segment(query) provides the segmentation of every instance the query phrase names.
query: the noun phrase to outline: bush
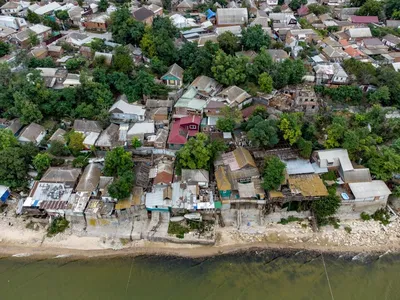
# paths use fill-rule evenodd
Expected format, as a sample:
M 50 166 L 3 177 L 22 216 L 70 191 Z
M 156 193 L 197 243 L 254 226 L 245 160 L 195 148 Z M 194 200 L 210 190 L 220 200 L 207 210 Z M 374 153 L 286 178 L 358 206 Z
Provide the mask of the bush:
M 68 156 L 70 153 L 69 149 L 61 142 L 56 140 L 50 143 L 50 146 L 48 150 L 49 153 L 55 156 Z
M 389 213 L 385 210 L 384 209 L 380 209 L 370 216 L 376 221 L 380 221 L 383 225 L 388 225 L 390 222 L 390 217 Z
M 360 215 L 361 219 L 365 221 L 367 221 L 371 220 L 371 216 L 368 214 L 364 212 L 363 211 Z
M 60 166 L 64 164 L 65 162 L 66 161 L 62 158 L 57 158 L 53 157 L 52 159 L 51 157 L 51 166 Z
M 189 228 L 177 222 L 170 222 L 169 225 L 168 230 L 168 234 L 175 234 L 176 237 L 179 238 L 183 239 L 184 238 L 184 234 L 189 232 Z
M 349 234 L 350 234 L 352 230 L 352 228 L 348 226 L 347 226 L 343 229 Z
M 336 173 L 334 171 L 330 170 L 329 172 L 328 170 L 328 173 L 321 174 L 323 175 L 321 176 L 323 180 L 330 181 L 335 181 L 337 178 Z
M 281 218 L 280 222 L 277 223 L 285 225 L 291 222 L 303 221 L 301 220 L 303 219 L 292 216 L 289 216 L 287 219 L 283 218 Z
M 321 198 L 315 201 L 313 201 L 311 206 L 316 218 L 318 226 L 322 226 L 330 224 L 330 216 L 334 215 L 339 207 L 341 202 L 340 198 L 336 194 L 336 189 L 337 188 L 333 187 L 328 188 L 329 195 Z
M 73 167 L 78 168 L 83 168 L 87 166 L 89 162 L 88 163 L 88 158 L 84 156 L 78 156 L 78 157 L 74 159 L 72 163 Z
M 64 232 L 67 227 L 68 229 L 69 223 L 69 221 L 68 221 L 64 218 L 59 217 L 54 219 L 48 229 L 47 236 L 50 237 L 55 235 L 58 233 Z

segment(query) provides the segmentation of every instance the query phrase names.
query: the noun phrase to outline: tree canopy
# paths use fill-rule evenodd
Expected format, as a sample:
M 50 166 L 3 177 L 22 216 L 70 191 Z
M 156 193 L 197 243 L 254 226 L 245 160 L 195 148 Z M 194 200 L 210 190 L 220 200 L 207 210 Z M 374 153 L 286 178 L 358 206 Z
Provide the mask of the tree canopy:
M 218 50 L 214 58 L 213 65 L 211 68 L 215 79 L 219 82 L 227 86 L 232 85 L 236 85 L 245 82 L 246 78 L 246 65 L 247 59 L 243 57 L 239 57 L 228 55 L 224 52 L 222 50 Z
M 260 115 L 250 117 L 248 122 L 244 124 L 244 128 L 247 132 L 247 136 L 251 142 L 252 146 L 261 147 L 271 147 L 279 142 L 277 131 L 277 126 L 276 121 L 267 119 L 263 119 Z
M 264 189 L 268 191 L 277 190 L 279 187 L 283 182 L 285 178 L 284 169 L 285 171 L 286 165 L 276 156 L 267 156 L 269 157 L 265 157 L 263 171 L 263 180 L 262 185 Z

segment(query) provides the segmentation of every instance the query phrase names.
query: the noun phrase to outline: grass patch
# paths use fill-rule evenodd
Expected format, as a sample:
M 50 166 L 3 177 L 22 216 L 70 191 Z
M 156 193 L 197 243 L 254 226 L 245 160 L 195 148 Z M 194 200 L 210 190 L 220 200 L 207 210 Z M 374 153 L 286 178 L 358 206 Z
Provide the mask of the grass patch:
M 50 237 L 51 237 L 57 234 L 65 231 L 69 226 L 69 221 L 68 221 L 64 218 L 59 217 L 54 219 L 48 229 L 47 236 Z
M 170 222 L 168 228 L 168 234 L 170 234 L 174 235 L 178 238 L 184 239 L 184 234 L 189 232 L 189 228 L 177 222 Z
M 281 218 L 281 219 L 278 223 L 278 224 L 282 224 L 285 225 L 291 222 L 298 222 L 303 220 L 303 219 L 292 216 L 290 216 L 286 219 L 285 218 Z
M 331 170 L 326 173 L 322 174 L 322 176 L 321 176 L 323 180 L 330 181 L 335 181 L 337 178 L 336 173 L 333 171 Z
M 361 219 L 365 221 L 367 221 L 371 220 L 371 216 L 368 214 L 364 212 L 363 211 L 360 215 Z

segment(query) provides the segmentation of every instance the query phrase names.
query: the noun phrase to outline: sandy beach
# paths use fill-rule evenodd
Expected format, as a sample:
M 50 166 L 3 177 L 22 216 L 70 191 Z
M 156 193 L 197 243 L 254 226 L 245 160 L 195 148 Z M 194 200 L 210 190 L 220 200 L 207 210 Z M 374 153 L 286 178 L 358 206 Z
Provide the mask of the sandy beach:
M 58 256 L 99 257 L 150 255 L 169 255 L 187 257 L 200 257 L 211 256 L 255 249 L 291 249 L 330 252 L 392 252 L 400 252 L 400 220 L 396 219 L 386 226 L 374 221 L 354 221 L 342 222 L 340 229 L 335 229 L 331 226 L 322 227 L 319 232 L 313 232 L 310 227 L 306 227 L 299 222 L 295 222 L 285 225 L 274 223 L 267 224 L 262 227 L 244 227 L 239 230 L 233 227 L 217 228 L 216 232 L 217 240 L 215 246 L 202 246 L 198 245 L 152 242 L 145 240 L 131 241 L 101 237 L 76 236 L 68 232 L 62 233 L 50 238 L 46 236 L 46 231 L 38 226 L 34 229 L 26 228 L 26 223 L 19 219 L 2 217 L 0 221 L 2 228 L 0 232 L 0 255 L 5 256 L 43 256 L 47 257 Z M 345 231 L 343 227 L 351 227 L 351 233 Z M 13 226 L 9 225 L 10 220 L 14 220 Z

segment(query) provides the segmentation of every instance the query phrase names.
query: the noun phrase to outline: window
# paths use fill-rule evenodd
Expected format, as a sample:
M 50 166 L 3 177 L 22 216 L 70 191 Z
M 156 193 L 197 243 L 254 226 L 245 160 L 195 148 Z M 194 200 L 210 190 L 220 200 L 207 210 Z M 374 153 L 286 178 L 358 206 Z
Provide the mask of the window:
M 193 129 L 193 130 L 197 129 L 197 126 L 195 125 L 189 125 L 189 129 Z

